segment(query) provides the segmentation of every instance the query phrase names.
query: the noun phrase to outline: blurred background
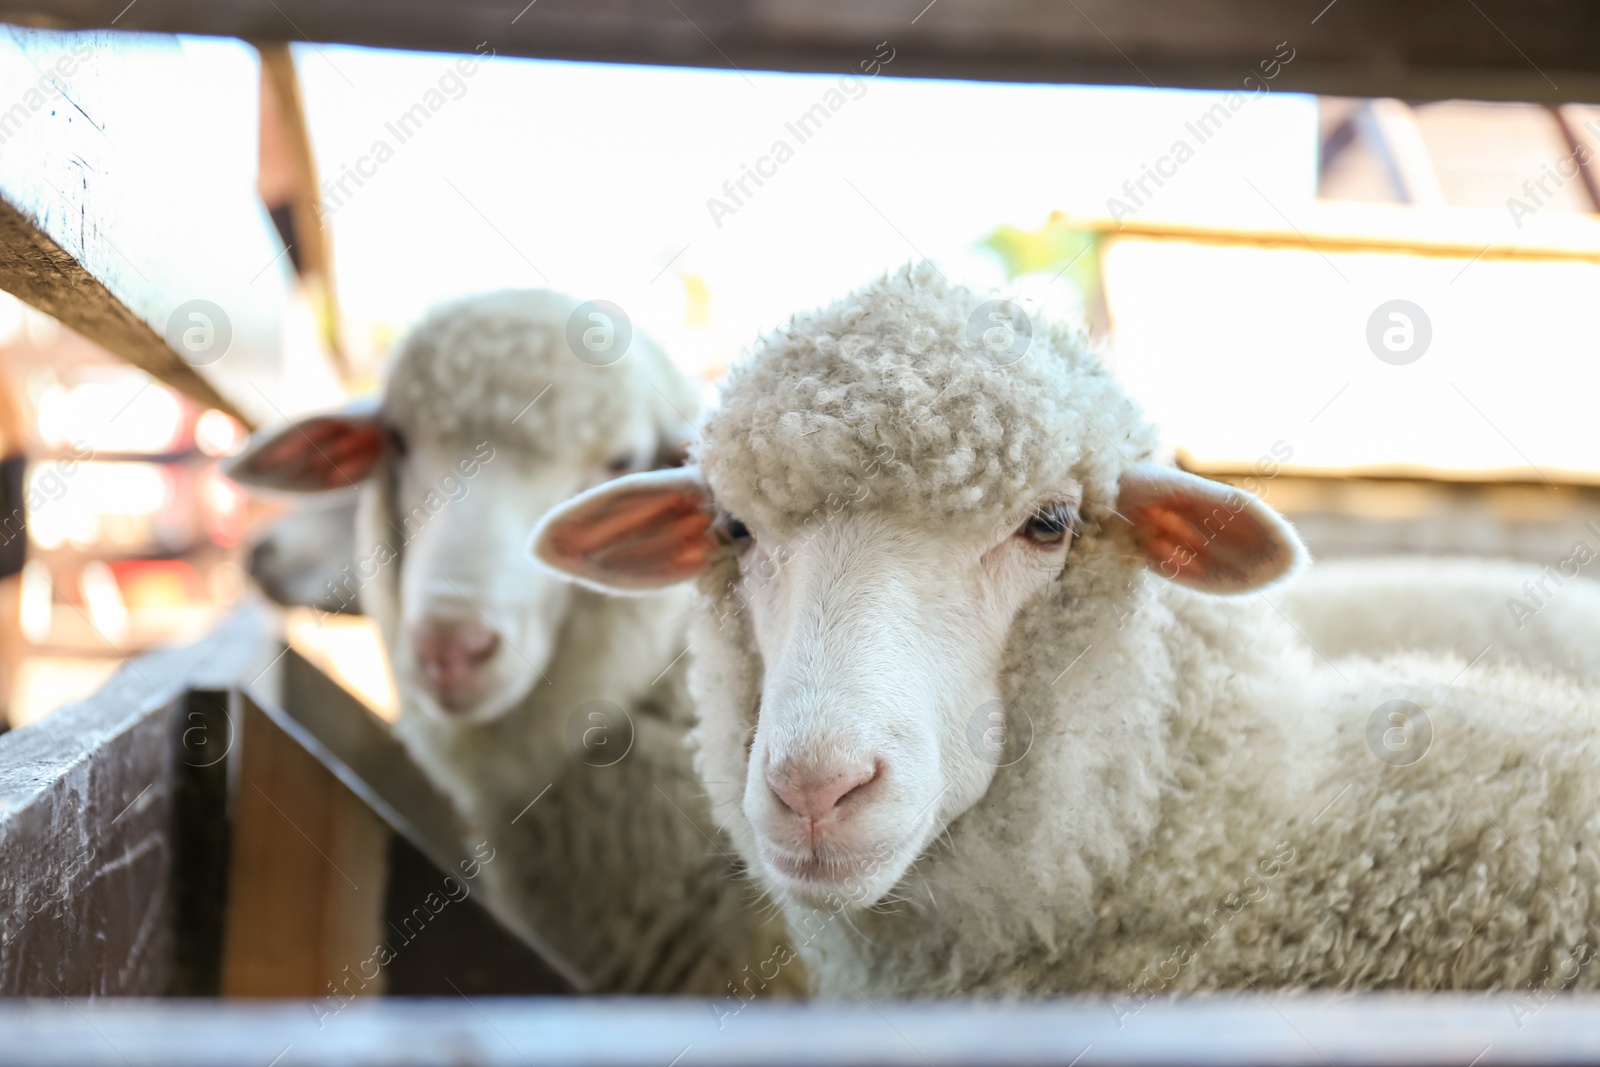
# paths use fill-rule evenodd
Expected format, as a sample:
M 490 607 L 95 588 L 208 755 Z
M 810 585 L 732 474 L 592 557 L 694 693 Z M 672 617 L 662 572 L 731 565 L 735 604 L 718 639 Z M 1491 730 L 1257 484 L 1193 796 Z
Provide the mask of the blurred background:
M 1600 451 L 1589 410 L 1600 382 L 1594 310 L 1600 279 L 1599 107 L 1317 98 L 1274 91 L 1265 64 L 1233 93 L 896 79 L 892 46 L 870 57 L 878 75 L 802 75 L 607 65 L 305 45 L 254 48 L 238 41 L 179 39 L 208 96 L 261 117 L 257 132 L 213 144 L 204 165 L 248 175 L 280 241 L 261 270 L 290 286 L 291 315 L 261 372 L 273 380 L 270 422 L 374 391 L 393 343 L 435 302 L 499 287 L 547 286 L 617 303 L 715 397 L 716 380 L 758 334 L 909 259 L 930 258 L 954 281 L 1010 289 L 1029 312 L 1083 320 L 1186 468 L 1224 478 L 1266 477 L 1264 496 L 1293 518 L 1318 556 L 1407 552 L 1508 556 L 1553 564 L 1600 514 Z M 0 438 L 13 476 L 0 555 L 1 698 L 12 727 L 90 692 L 127 656 L 157 643 L 193 639 L 249 591 L 250 546 L 289 504 L 246 496 L 217 472 L 247 436 L 240 421 L 152 378 L 12 297 L 0 293 Z M 360 620 L 305 610 L 290 618 L 292 640 L 381 712 L 393 714 L 393 696 L 376 639 Z M 1293 66 L 1287 41 L 1262 61 Z

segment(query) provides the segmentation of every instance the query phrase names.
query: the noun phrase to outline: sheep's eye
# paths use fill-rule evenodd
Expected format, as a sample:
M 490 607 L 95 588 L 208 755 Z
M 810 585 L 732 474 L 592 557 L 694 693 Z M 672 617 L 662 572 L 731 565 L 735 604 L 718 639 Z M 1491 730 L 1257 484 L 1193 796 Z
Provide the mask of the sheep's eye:
M 1077 533 L 1077 515 L 1065 502 L 1040 506 L 1017 530 L 1015 535 L 1037 545 L 1051 547 L 1063 544 Z
M 629 472 L 634 468 L 636 459 L 635 454 L 629 453 L 612 458 L 606 465 L 606 471 L 611 474 L 617 475 Z
M 723 513 L 717 525 L 719 538 L 723 543 L 728 544 L 741 550 L 750 544 L 753 540 L 753 536 L 745 523 L 729 514 Z

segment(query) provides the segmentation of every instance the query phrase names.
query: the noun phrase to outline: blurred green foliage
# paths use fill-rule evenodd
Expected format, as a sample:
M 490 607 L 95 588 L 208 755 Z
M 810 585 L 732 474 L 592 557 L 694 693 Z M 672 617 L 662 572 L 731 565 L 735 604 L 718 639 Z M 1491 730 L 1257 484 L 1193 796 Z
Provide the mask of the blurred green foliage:
M 1092 298 L 1099 283 L 1099 232 L 1074 226 L 1063 213 L 1054 212 L 1041 227 L 1030 232 L 1004 223 L 979 242 L 979 246 L 998 257 L 1010 281 L 1024 275 L 1043 273 L 1060 274 L 1076 287 L 1086 302 Z

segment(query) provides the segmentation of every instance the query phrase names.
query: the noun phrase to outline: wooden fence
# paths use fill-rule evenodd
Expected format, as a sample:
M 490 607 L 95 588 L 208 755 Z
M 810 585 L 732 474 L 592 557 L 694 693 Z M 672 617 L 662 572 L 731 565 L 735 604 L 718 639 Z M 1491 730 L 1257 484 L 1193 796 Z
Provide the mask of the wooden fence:
M 193 648 L 161 652 L 129 662 L 101 692 L 30 727 L 0 737 L 0 994 L 25 996 L 190 995 L 327 997 L 333 995 L 562 993 L 585 987 L 585 978 L 535 937 L 513 934 L 458 875 L 463 857 L 450 810 L 375 716 L 280 641 L 268 613 L 246 608 Z M 404 949 L 375 976 L 361 973 L 376 944 L 404 937 Z M 453 875 L 451 904 L 415 917 L 416 905 Z

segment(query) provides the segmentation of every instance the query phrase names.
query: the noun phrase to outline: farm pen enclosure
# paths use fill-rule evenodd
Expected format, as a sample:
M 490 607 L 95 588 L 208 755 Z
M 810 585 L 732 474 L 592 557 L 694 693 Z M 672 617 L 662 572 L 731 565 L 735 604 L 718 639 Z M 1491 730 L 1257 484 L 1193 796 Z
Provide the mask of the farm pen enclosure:
M 1600 1004 L 1563 971 L 1541 984 L 1477 994 L 1289 994 L 1265 984 L 1207 997 L 1168 997 L 1156 986 L 1041 1001 L 754 998 L 747 966 L 716 997 L 604 998 L 561 947 L 568 930 L 532 926 L 484 889 L 498 851 L 466 836 L 450 802 L 390 731 L 395 694 L 371 635 L 326 612 L 352 608 L 351 544 L 316 543 L 274 596 L 320 606 L 283 613 L 241 590 L 246 504 L 219 472 L 244 435 L 372 391 L 395 331 L 433 291 L 545 284 L 553 247 L 590 257 L 569 276 L 604 298 L 616 244 L 645 249 L 618 285 L 705 395 L 752 336 L 787 312 L 971 232 L 944 263 L 985 268 L 1049 310 L 1069 309 L 1117 348 L 1117 370 L 1168 427 L 1179 466 L 1266 494 L 1325 559 L 1419 552 L 1521 559 L 1544 584 L 1506 589 L 1504 611 L 1532 619 L 1600 549 L 1600 448 L 1592 440 L 1593 361 L 1550 356 L 1568 342 L 1592 356 L 1594 286 L 1600 285 L 1600 106 L 1600 14 L 1589 3 L 1096 0 L 518 2 L 346 0 L 0 0 L 0 288 L 26 304 L 30 353 L 15 372 L 52 434 L 37 453 L 60 477 L 24 483 L 35 540 L 19 613 L 37 649 L 98 642 L 103 687 L 0 739 L 0 1064 L 579 1064 L 666 1067 L 724 1064 L 1600 1064 Z M 1055 98 L 998 95 L 1002 86 L 1100 86 L 1077 133 L 1159 120 L 1163 134 L 1055 201 L 1049 178 L 991 170 L 1032 217 L 989 217 L 927 178 L 945 168 L 975 181 L 1051 114 Z M 527 85 L 577 87 L 548 111 L 582 115 L 542 155 L 505 133 L 510 160 L 481 156 L 494 179 L 440 174 L 429 200 L 402 174 L 478 145 L 503 74 L 483 75 L 494 56 L 548 61 Z M 683 68 L 685 100 L 745 123 L 731 92 L 775 93 L 749 145 L 684 179 L 622 115 L 666 115 L 652 68 Z M 100 523 L 128 558 L 99 563 L 91 537 L 48 507 L 136 469 L 138 479 L 196 503 L 206 535 L 179 543 L 147 509 L 153 547 L 133 548 L 127 515 Z M 911 130 L 869 182 L 835 181 L 814 210 L 784 188 L 821 183 L 801 168 L 867 151 L 889 124 L 848 129 L 869 90 Z M 751 260 L 851 211 L 876 235 L 840 249 L 833 271 Z M 132 578 L 154 574 L 204 589 L 205 608 L 147 626 L 130 610 Z M 1499 352 L 1528 338 L 1530 372 L 1562 383 L 1512 411 L 1497 407 Z M 151 444 L 75 445 L 76 429 L 131 425 L 159 393 L 174 429 Z M 650 226 L 628 183 L 685 189 L 700 230 Z M 936 98 L 963 117 L 952 153 L 911 154 L 938 139 L 908 118 Z M 498 171 L 567 172 L 535 210 Z M 394 246 L 360 243 L 386 227 L 417 248 L 418 271 L 377 272 Z M 349 46 L 413 51 L 415 80 L 384 81 L 382 55 Z M 1239 201 L 1209 204 L 1207 168 L 1238 169 Z M 671 465 L 676 441 L 661 438 L 611 473 Z M 80 379 L 50 368 L 57 343 L 98 353 Z M 549 216 L 549 248 L 504 221 L 513 209 Z M 597 241 L 579 217 L 596 206 L 622 220 Z M 453 249 L 442 218 L 477 227 L 479 244 Z M 1404 385 L 1378 376 L 1422 357 L 1438 352 Z M 1421 380 L 1457 405 L 1443 415 L 1423 407 Z M 1471 309 L 1501 305 L 1532 312 L 1470 321 Z M 111 363 L 150 376 L 109 388 Z M 827 81 L 767 82 L 772 72 L 829 76 Z M 510 406 L 520 419 L 544 394 L 533 389 Z M 739 225 L 737 253 L 707 247 Z M 1473 141 L 1492 127 L 1507 160 Z M 1017 102 L 1012 126 L 985 110 Z M 349 529 L 348 500 L 327 513 Z M 1346 331 L 1363 363 L 1344 363 Z

